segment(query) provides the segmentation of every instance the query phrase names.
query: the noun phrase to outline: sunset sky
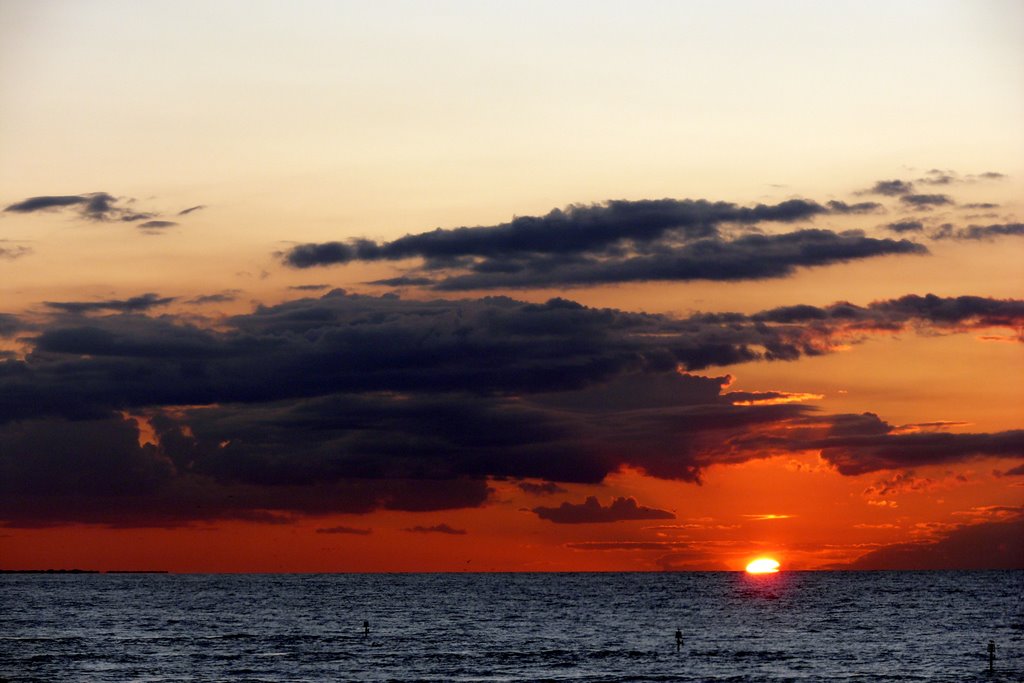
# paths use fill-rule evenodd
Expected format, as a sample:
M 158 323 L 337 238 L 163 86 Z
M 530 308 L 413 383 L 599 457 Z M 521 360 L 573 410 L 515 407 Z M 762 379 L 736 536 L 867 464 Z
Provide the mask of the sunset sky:
M 156 569 L 182 572 L 736 570 L 764 554 L 788 569 L 1024 567 L 1024 4 L 1011 0 L 843 2 L 172 2 L 0 0 L 0 569 Z

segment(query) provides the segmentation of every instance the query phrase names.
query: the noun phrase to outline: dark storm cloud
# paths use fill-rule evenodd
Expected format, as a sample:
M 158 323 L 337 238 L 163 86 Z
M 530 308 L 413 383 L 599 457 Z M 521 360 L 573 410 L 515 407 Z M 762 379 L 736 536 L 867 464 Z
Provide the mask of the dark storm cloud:
M 949 570 L 1024 569 L 1024 516 L 1016 519 L 967 525 L 953 530 L 937 541 L 898 544 L 884 547 L 870 552 L 853 562 L 839 568 L 861 570 L 917 570 L 940 569 Z
M 85 362 L 78 366 L 88 373 L 95 371 L 116 373 L 124 371 L 157 378 L 163 361 L 184 362 L 215 358 L 226 358 L 231 350 L 219 344 L 214 336 L 197 328 L 173 324 L 167 321 L 128 316 L 123 316 L 115 320 L 93 319 L 79 325 L 44 329 L 33 341 L 37 353 L 65 355 L 72 364 L 63 366 L 62 371 L 73 371 L 75 357 Z M 50 369 L 47 360 L 33 358 L 26 361 L 26 367 L 35 367 L 38 359 L 40 371 Z M 104 390 L 99 382 L 93 389 Z M 89 356 L 95 357 L 98 362 L 90 362 Z M 133 401 L 131 405 L 141 405 Z
M 678 323 L 663 317 L 587 308 L 566 302 L 532 305 L 499 298 L 462 302 L 420 302 L 337 294 L 267 307 L 227 320 L 228 331 L 214 332 L 168 318 L 119 315 L 83 320 L 57 318 L 32 340 L 35 353 L 23 361 L 0 365 L 0 418 L 47 410 L 63 414 L 119 407 L 225 402 L 261 402 L 342 392 L 391 391 L 467 391 L 480 393 L 555 390 L 579 387 L 643 368 L 674 368 L 679 361 L 700 364 L 714 357 L 731 360 L 755 357 L 741 339 L 700 339 L 680 329 L 672 350 L 642 333 L 670 331 Z M 156 295 L 137 301 L 65 302 L 55 308 L 76 313 L 157 305 Z
M 913 183 L 897 179 L 891 180 L 879 180 L 869 189 L 862 192 L 865 194 L 875 194 L 887 196 L 896 196 L 905 195 L 913 192 Z
M 142 312 L 159 306 L 163 306 L 175 301 L 175 297 L 161 297 L 154 293 L 147 293 L 142 295 L 125 299 L 117 299 L 89 302 L 43 302 L 47 307 L 68 313 L 79 314 L 101 311 L 128 312 Z
M 431 510 L 479 506 L 489 497 L 485 476 L 597 483 L 625 462 L 659 475 L 694 480 L 702 466 L 715 461 L 702 456 L 699 444 L 743 431 L 746 425 L 765 424 L 802 413 L 798 410 L 770 411 L 737 407 L 709 396 L 724 380 L 672 374 L 648 395 L 635 394 L 645 388 L 641 379 L 590 389 L 581 397 L 585 409 L 576 413 L 559 404 L 576 399 L 561 392 L 525 401 L 457 394 L 427 396 L 337 395 L 309 401 L 254 405 L 223 405 L 155 413 L 149 418 L 159 445 L 140 449 L 134 423 L 116 419 L 129 455 L 139 464 L 119 467 L 120 490 L 137 492 L 117 498 L 86 489 L 81 495 L 46 488 L 51 468 L 68 469 L 66 461 L 28 457 L 29 450 L 6 452 L 17 457 L 21 469 L 8 471 L 12 497 L 0 503 L 0 515 L 18 525 L 68 520 L 113 524 L 164 525 L 218 517 L 242 517 L 269 510 L 275 513 L 367 512 L 374 509 Z M 104 468 L 88 468 L 92 453 L 76 451 L 72 426 L 104 424 L 103 419 L 15 421 L 5 429 L 16 431 L 29 422 L 40 425 L 32 434 L 65 440 L 67 456 L 103 478 Z M 154 469 L 166 477 L 155 482 L 146 473 Z
M 335 534 L 358 535 L 369 535 L 372 533 L 372 529 L 366 528 L 358 528 L 343 526 L 336 526 L 334 527 L 320 528 L 316 529 L 315 533 L 320 534 Z
M 330 294 L 322 299 L 291 302 L 230 319 L 234 331 L 217 333 L 166 318 L 119 315 L 80 321 L 58 319 L 31 340 L 36 352 L 24 360 L 0 365 L 0 418 L 30 414 L 90 414 L 98 410 L 170 404 L 200 404 L 218 402 L 260 402 L 325 395 L 337 392 L 408 391 L 493 393 L 555 391 L 579 388 L 631 372 L 674 369 L 680 362 L 691 367 L 759 358 L 759 353 L 749 346 L 757 337 L 745 332 L 687 330 L 683 323 L 663 317 L 587 308 L 558 300 L 543 305 L 525 304 L 499 298 L 474 302 L 408 302 L 397 299 Z
M 572 415 L 563 415 L 515 400 L 461 394 L 400 396 L 339 394 L 314 400 L 255 406 L 235 405 L 190 410 L 183 418 L 163 420 L 163 429 L 176 446 L 168 452 L 173 461 L 197 473 L 225 481 L 267 486 L 284 484 L 310 485 L 348 478 L 384 480 L 405 478 L 438 479 L 501 477 L 596 483 L 619 465 L 613 455 L 586 449 L 588 420 Z
M 405 301 L 396 296 L 368 297 L 334 291 L 318 299 L 296 300 L 225 319 L 213 331 L 172 315 L 150 317 L 132 312 L 86 318 L 73 308 L 34 323 L 25 359 L 0 361 L 0 456 L 9 457 L 3 475 L 12 496 L 0 503 L 0 516 L 19 524 L 85 520 L 111 524 L 174 524 L 199 519 L 379 510 L 438 510 L 482 505 L 489 497 L 487 479 L 597 484 L 625 465 L 662 478 L 697 481 L 707 466 L 790 452 L 819 451 L 843 473 L 944 462 L 989 454 L 1017 457 L 1015 434 L 953 435 L 952 443 L 905 434 L 873 416 L 824 416 L 800 404 L 771 405 L 783 392 L 726 392 L 730 378 L 681 374 L 679 369 L 822 354 L 873 332 L 899 331 L 908 326 L 947 332 L 996 325 L 1018 329 L 1024 319 L 1024 301 L 975 298 L 907 297 L 859 306 L 845 302 L 826 307 L 798 305 L 755 314 L 719 313 L 677 318 L 586 307 L 560 298 L 538 305 L 496 296 L 477 300 Z M 61 484 L 71 461 L 96 474 L 77 495 Z M 146 416 L 156 437 L 153 446 L 138 446 L 138 429 L 118 412 Z M 121 448 L 106 454 L 90 449 L 87 429 L 109 432 Z M 49 438 L 67 442 L 49 458 L 28 455 L 50 447 Z
M 891 231 L 899 233 L 914 232 L 919 232 L 923 230 L 923 225 L 920 221 L 912 220 L 907 220 L 905 221 L 901 221 L 889 223 L 886 227 Z
M 636 520 L 675 519 L 675 515 L 668 511 L 642 506 L 633 498 L 621 497 L 615 498 L 608 507 L 602 506 L 596 497 L 590 496 L 581 505 L 564 502 L 558 507 L 537 507 L 532 510 L 540 518 L 559 524 L 602 523 Z
M 298 485 L 290 481 L 259 485 L 207 476 L 191 463 L 182 460 L 184 435 L 156 419 L 161 443 L 140 445 L 136 420 L 116 416 L 85 420 L 27 420 L 0 426 L 0 523 L 9 526 L 43 526 L 71 521 L 116 526 L 174 526 L 201 520 L 232 518 L 264 522 L 286 521 L 294 514 L 365 513 L 380 508 L 413 511 L 439 510 L 480 506 L 490 493 L 483 480 L 455 479 L 325 479 L 314 485 Z
M 955 203 L 949 195 L 941 194 L 907 194 L 900 197 L 900 201 L 915 208 L 922 209 L 928 209 L 937 206 L 951 205 Z
M 9 425 L 0 432 L 0 498 L 29 495 L 106 496 L 124 496 L 151 493 L 174 475 L 172 463 L 158 454 L 155 446 L 139 446 L 137 428 L 135 422 L 118 417 L 106 419 L 60 423 L 60 428 L 47 421 L 27 421 Z
M 416 526 L 404 529 L 404 531 L 412 533 L 425 533 L 423 534 L 437 533 L 451 535 L 466 535 L 467 531 L 455 528 L 443 523 L 436 525 L 427 527 L 423 526 Z
M 669 373 L 681 367 L 691 370 L 758 360 L 787 360 L 830 352 L 837 335 L 844 344 L 873 331 L 900 331 L 911 325 L 951 331 L 996 326 L 1018 329 L 1024 321 L 1024 302 L 970 297 L 909 296 L 860 306 L 843 302 L 826 307 L 796 306 L 773 309 L 750 316 L 735 314 L 698 314 L 684 319 L 591 308 L 556 298 L 544 304 L 528 304 L 501 297 L 456 301 L 406 301 L 393 296 L 367 297 L 336 291 L 319 298 L 293 301 L 226 319 L 223 331 L 207 330 L 169 316 L 153 318 L 130 313 L 90 318 L 56 316 L 30 340 L 34 352 L 23 361 L 0 363 L 0 420 L 23 415 L 64 414 L 171 404 L 192 405 L 222 402 L 257 403 L 328 395 L 340 392 L 464 392 L 500 395 L 580 390 L 627 375 Z M 142 310 L 168 302 L 154 294 L 127 300 L 55 303 L 50 307 L 75 314 L 106 310 Z
M 476 425 L 474 415 L 439 425 L 424 414 L 420 422 L 381 418 L 386 412 L 365 404 L 362 410 L 336 405 L 333 411 L 300 411 L 290 408 L 275 416 L 273 410 L 238 407 L 195 409 L 185 416 L 153 418 L 160 445 L 138 446 L 138 432 L 131 421 L 116 417 L 105 420 L 25 421 L 0 429 L 0 456 L 4 485 L 0 502 L 0 516 L 16 526 L 71 520 L 121 525 L 168 525 L 221 517 L 252 518 L 257 513 L 290 514 L 359 513 L 381 508 L 420 511 L 480 506 L 488 499 L 486 480 L 459 475 L 460 471 L 492 472 L 499 477 L 511 469 L 527 475 L 580 478 L 572 469 L 604 455 L 591 452 L 602 445 L 615 455 L 602 464 L 606 475 L 624 461 L 660 477 L 719 462 L 738 462 L 767 455 L 832 446 L 836 440 L 816 441 L 809 438 L 823 418 L 814 418 L 806 439 L 791 437 L 805 427 L 798 412 L 767 414 L 752 439 L 748 434 L 750 415 L 737 408 L 700 406 L 695 410 L 648 411 L 642 415 L 614 411 L 595 416 L 589 426 L 605 428 L 589 437 L 584 429 L 572 435 L 572 441 L 528 436 L 516 438 L 521 429 L 496 430 L 493 424 L 479 426 L 478 435 L 462 441 L 463 452 L 452 454 L 446 445 L 462 427 Z M 607 508 L 591 503 L 534 510 L 540 517 L 559 522 L 670 518 L 670 513 L 619 502 Z M 848 442 L 859 429 L 870 436 L 877 428 L 876 421 L 839 416 L 828 418 Z M 120 448 L 93 449 L 89 443 L 110 442 L 120 433 Z M 573 463 L 556 462 L 572 456 L 571 443 L 583 444 Z M 765 439 L 764 429 L 778 428 L 778 435 Z M 480 401 L 467 396 L 463 409 Z M 904 461 L 884 463 L 892 469 Z M 667 468 L 657 470 L 659 457 Z M 531 450 L 530 441 L 543 445 Z

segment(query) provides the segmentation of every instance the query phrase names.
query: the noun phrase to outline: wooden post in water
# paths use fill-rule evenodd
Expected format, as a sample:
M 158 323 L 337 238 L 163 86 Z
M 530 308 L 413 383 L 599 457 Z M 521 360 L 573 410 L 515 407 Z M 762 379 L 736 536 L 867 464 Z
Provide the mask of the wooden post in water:
M 989 671 L 992 672 L 994 671 L 994 662 L 995 656 L 996 646 L 993 640 L 990 640 L 988 644 L 989 666 Z

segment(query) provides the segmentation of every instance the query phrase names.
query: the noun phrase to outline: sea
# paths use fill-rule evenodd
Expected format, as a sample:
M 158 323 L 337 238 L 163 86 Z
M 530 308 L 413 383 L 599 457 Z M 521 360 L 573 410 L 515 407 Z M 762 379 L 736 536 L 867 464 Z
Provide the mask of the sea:
M 956 572 L 787 572 L 765 575 L 725 572 L 699 573 L 325 574 L 312 575 L 0 574 L 0 681 L 254 681 L 756 681 L 1024 681 L 1024 571 Z M 990 641 L 996 648 L 990 665 Z

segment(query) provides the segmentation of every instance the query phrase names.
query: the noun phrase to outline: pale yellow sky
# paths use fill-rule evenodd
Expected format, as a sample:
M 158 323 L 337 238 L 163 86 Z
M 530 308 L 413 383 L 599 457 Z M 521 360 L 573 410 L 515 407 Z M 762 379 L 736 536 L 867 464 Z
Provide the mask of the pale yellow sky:
M 492 224 L 578 202 L 669 197 L 754 202 L 798 197 L 841 198 L 881 177 L 912 176 L 934 167 L 974 174 L 994 169 L 1011 177 L 992 192 L 1003 203 L 1024 193 L 1024 60 L 1020 48 L 1024 9 L 1014 2 L 756 3 L 455 3 L 257 3 L 7 2 L 0 4 L 0 196 L 5 205 L 30 196 L 101 191 L 138 200 L 137 206 L 169 215 L 190 205 L 209 206 L 157 240 L 108 226 L 74 227 L 65 217 L 3 216 L 0 238 L 32 246 L 38 258 L 7 265 L 3 295 L 59 288 L 63 272 L 80 287 L 156 287 L 184 272 L 199 289 L 249 288 L 245 278 L 276 269 L 271 253 L 294 241 L 395 237 L 439 227 Z M 302 273 L 316 280 L 359 282 L 346 275 Z M 666 301 L 663 311 L 694 306 Z
M 7 2 L 0 5 L 0 182 L 5 198 L 93 191 L 219 205 L 226 224 L 243 221 L 251 233 L 315 240 L 339 233 L 391 236 L 439 225 L 486 223 L 576 202 L 667 196 L 752 197 L 770 183 L 788 184 L 805 193 L 832 191 L 905 165 L 1020 174 L 1024 157 L 1024 61 L 1020 49 L 1024 10 L 1014 2 L 724 3 L 336 3 Z

